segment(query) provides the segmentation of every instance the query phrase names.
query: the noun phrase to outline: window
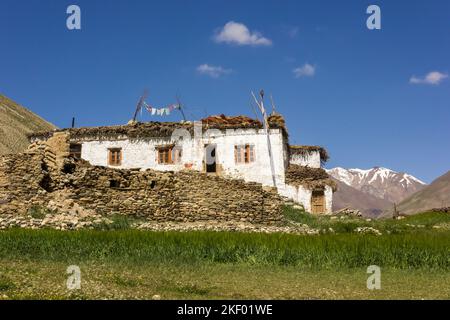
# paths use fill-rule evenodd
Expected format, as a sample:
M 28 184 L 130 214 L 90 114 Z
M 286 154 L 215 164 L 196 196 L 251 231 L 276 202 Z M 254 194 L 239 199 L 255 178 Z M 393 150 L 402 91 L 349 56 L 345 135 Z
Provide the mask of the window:
M 108 160 L 108 164 L 112 166 L 119 166 L 121 165 L 122 157 L 122 152 L 121 148 L 115 148 L 107 150 L 109 151 Z
M 251 145 L 247 144 L 245 145 L 239 145 L 235 146 L 235 162 L 239 164 L 240 163 L 250 163 L 255 161 L 255 150 L 254 145 Z
M 181 147 L 177 147 L 170 145 L 172 146 L 165 146 L 157 147 L 157 162 L 160 164 L 176 164 L 181 162 L 182 152 L 182 151 Z
M 80 144 L 75 143 L 71 143 L 70 145 L 69 152 L 69 156 L 77 159 L 81 159 L 81 153 L 82 145 Z

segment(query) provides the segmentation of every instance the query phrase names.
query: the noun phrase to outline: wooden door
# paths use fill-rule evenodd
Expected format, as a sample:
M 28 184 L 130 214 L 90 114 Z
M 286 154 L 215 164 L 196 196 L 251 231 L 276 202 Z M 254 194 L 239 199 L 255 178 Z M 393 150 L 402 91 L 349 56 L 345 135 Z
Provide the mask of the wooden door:
M 325 213 L 325 197 L 323 189 L 322 191 L 318 190 L 319 191 L 314 191 L 312 192 L 311 203 L 312 213 L 314 214 Z

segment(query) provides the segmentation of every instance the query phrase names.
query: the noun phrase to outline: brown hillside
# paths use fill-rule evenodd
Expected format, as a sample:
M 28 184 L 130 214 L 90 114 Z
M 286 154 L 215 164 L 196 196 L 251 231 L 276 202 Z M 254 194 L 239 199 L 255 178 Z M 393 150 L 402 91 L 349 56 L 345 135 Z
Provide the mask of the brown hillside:
M 45 130 L 51 130 L 55 128 L 54 125 L 46 121 L 26 108 L 16 103 L 10 99 L 0 94 L 0 155 L 2 154 L 17 153 L 25 150 L 29 143 L 27 136 L 30 133 Z
M 435 208 L 448 207 L 450 206 L 450 171 L 449 171 L 437 179 L 431 183 L 431 184 L 407 198 L 398 205 L 398 212 L 405 214 L 413 214 L 426 211 L 427 210 Z
M 380 216 L 384 210 L 392 206 L 392 203 L 389 201 L 384 199 L 378 198 L 372 195 L 361 191 L 349 186 L 341 181 L 335 179 L 337 186 L 337 191 L 333 195 L 333 211 L 337 211 L 344 208 L 358 209 L 365 216 L 374 218 Z

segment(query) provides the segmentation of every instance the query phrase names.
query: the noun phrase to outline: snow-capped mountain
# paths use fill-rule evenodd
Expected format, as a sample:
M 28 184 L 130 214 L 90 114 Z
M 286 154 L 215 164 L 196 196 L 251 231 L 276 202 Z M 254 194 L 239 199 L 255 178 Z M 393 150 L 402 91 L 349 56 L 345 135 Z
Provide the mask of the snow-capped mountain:
M 382 199 L 397 203 L 414 193 L 420 190 L 426 186 L 426 183 L 406 173 L 398 172 L 385 168 L 380 167 L 376 167 L 367 170 L 357 169 L 346 169 L 338 167 L 326 171 L 331 175 L 331 176 L 347 185 L 360 191 Z

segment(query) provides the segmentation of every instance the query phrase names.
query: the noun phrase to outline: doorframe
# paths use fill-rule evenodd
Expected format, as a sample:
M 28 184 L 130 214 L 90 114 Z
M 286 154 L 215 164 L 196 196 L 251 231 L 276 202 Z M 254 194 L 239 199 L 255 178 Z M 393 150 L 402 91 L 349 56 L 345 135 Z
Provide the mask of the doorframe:
M 312 190 L 311 193 L 311 213 L 316 214 L 322 214 L 326 213 L 326 205 L 325 190 L 323 189 L 319 189 L 321 190 Z M 313 193 L 317 193 L 319 192 L 321 193 L 322 205 L 322 211 L 320 212 L 315 212 L 314 208 L 315 208 L 313 199 L 318 197 L 313 195 L 315 194 Z
M 203 157 L 204 165 L 204 172 L 211 174 L 217 174 L 217 168 L 218 170 L 217 163 L 217 144 L 215 143 L 205 143 L 204 146 L 204 159 Z M 210 146 L 215 146 L 213 147 L 214 153 L 214 160 L 215 160 L 213 164 L 208 164 L 206 163 L 207 149 Z M 208 171 L 208 166 L 212 166 L 214 167 L 214 171 Z

